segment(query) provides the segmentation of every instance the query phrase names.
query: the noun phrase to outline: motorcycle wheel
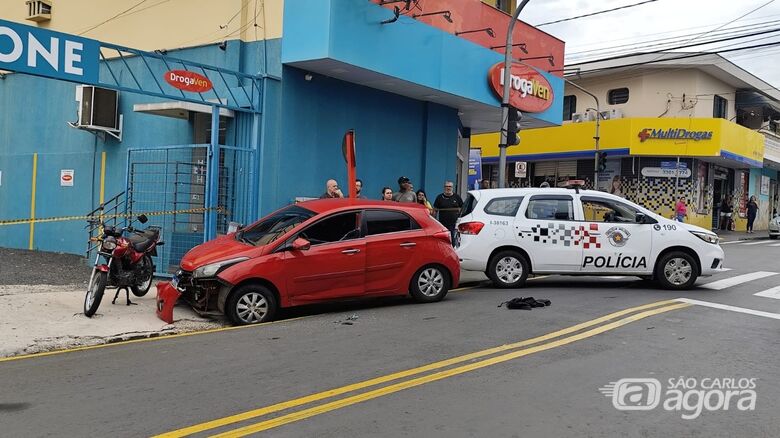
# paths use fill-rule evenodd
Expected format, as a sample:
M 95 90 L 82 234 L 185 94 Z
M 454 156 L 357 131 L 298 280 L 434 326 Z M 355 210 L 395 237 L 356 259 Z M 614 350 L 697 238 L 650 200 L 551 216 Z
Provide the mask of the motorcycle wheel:
M 103 296 L 107 281 L 107 272 L 99 272 L 94 275 L 85 297 L 84 306 L 84 315 L 91 318 L 96 312 L 99 306 Z
M 154 268 L 152 262 L 151 257 L 147 255 L 143 255 L 142 263 L 152 271 L 148 278 L 141 282 L 135 285 L 131 286 L 131 290 L 134 295 L 138 297 L 141 297 L 147 294 L 151 286 L 153 278 L 153 274 Z

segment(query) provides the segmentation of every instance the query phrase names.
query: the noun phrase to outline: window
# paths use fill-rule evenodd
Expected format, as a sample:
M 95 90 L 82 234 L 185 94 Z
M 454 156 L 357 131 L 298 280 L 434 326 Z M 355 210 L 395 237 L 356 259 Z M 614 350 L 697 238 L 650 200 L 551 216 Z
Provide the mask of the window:
M 477 201 L 475 197 L 469 193 L 467 195 L 461 210 L 460 217 L 464 217 L 472 213 L 477 204 Z
M 373 235 L 407 231 L 420 228 L 418 224 L 408 216 L 402 212 L 387 210 L 369 210 L 365 212 L 367 228 L 367 235 Z
M 236 238 L 238 240 L 256 245 L 264 245 L 274 241 L 307 220 L 316 215 L 312 211 L 293 205 L 281 210 L 266 218 L 237 233 Z
M 716 95 L 714 96 L 713 111 L 713 117 L 718 118 L 722 118 L 727 119 L 728 113 L 728 100 L 720 96 Z
M 600 198 L 582 197 L 581 199 L 585 221 L 593 222 L 616 223 L 635 223 L 637 213 L 642 213 L 634 208 L 622 203 L 608 199 Z
M 563 120 L 567 121 L 572 120 L 572 114 L 576 112 L 576 95 L 570 95 L 564 96 L 563 105 Z
M 629 89 L 624 87 L 624 88 L 613 89 L 608 91 L 608 103 L 611 105 L 623 104 L 628 102 L 629 98 Z
M 571 197 L 565 196 L 545 196 L 541 197 L 535 197 L 531 199 L 526 210 L 526 217 L 530 219 L 551 220 L 574 220 L 573 207 L 573 203 Z
M 502 216 L 515 216 L 524 197 L 506 197 L 504 198 L 496 198 L 490 201 L 484 208 L 485 213 Z
M 310 241 L 312 245 L 341 241 L 350 240 L 360 237 L 360 218 L 358 212 L 349 212 L 328 217 L 316 223 L 302 231 L 299 236 L 300 237 Z

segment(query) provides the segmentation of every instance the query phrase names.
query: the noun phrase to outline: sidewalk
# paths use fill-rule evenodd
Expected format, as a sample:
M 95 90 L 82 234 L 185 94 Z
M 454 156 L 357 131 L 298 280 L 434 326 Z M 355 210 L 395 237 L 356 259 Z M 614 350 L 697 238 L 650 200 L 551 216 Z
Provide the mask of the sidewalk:
M 769 239 L 767 230 L 756 230 L 753 234 L 749 234 L 743 231 L 735 231 L 713 230 L 720 238 L 723 242 L 745 240 L 750 240 Z

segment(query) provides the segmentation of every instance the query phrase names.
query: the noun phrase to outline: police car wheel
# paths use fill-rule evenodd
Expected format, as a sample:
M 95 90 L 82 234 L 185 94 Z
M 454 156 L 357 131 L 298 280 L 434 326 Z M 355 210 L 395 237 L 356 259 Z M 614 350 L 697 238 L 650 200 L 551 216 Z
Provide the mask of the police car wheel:
M 487 275 L 496 287 L 503 288 L 517 288 L 523 286 L 529 274 L 530 267 L 528 262 L 524 256 L 518 252 L 509 250 L 507 251 L 502 251 L 494 255 L 489 262 Z
M 438 265 L 427 265 L 418 270 L 413 277 L 410 286 L 410 293 L 415 301 L 424 303 L 440 301 L 445 297 L 449 290 L 450 284 L 450 277 L 448 271 L 444 268 Z
M 698 268 L 695 260 L 687 253 L 675 251 L 667 254 L 660 260 L 657 266 L 656 277 L 663 288 L 677 290 L 688 289 L 693 286 L 698 276 Z

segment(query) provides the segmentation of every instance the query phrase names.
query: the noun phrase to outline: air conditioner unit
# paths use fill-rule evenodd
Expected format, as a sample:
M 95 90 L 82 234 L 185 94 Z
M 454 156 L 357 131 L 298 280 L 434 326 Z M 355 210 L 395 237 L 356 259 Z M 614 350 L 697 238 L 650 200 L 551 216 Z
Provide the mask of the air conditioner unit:
M 606 120 L 622 118 L 623 116 L 622 110 L 618 109 L 610 109 L 612 110 L 607 110 L 600 113 L 603 120 Z
M 588 120 L 587 117 L 588 117 L 587 113 L 573 113 L 572 116 L 572 122 L 575 123 L 580 123 Z
M 85 85 L 76 86 L 76 100 L 78 103 L 78 121 L 75 123 L 69 122 L 70 125 L 75 128 L 93 131 L 101 131 L 111 135 L 121 141 L 122 121 L 122 117 L 119 113 L 118 106 L 119 92 L 115 90 Z
M 52 6 L 50 0 L 27 0 L 26 3 L 28 9 L 28 13 L 26 19 L 31 21 L 40 22 L 47 21 L 51 19 L 51 14 Z

